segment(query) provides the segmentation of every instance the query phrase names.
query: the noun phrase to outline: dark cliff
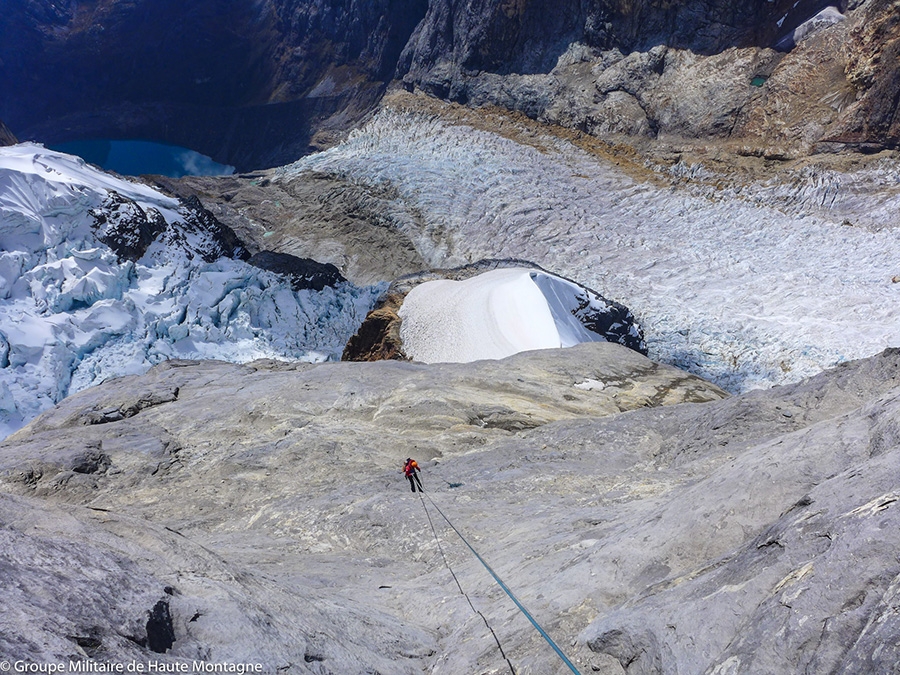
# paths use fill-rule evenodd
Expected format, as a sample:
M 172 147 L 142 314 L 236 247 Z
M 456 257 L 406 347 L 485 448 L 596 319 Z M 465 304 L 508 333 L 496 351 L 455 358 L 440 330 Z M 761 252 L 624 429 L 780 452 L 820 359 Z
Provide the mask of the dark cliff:
M 485 71 L 502 74 L 548 73 L 571 43 L 578 42 L 597 50 L 618 49 L 624 53 L 647 50 L 661 44 L 689 49 L 701 53 L 715 52 L 739 42 L 749 42 L 772 9 L 770 5 L 749 0 L 694 2 L 664 2 L 617 0 L 563 0 L 554 3 L 519 0 L 482 0 L 468 3 L 433 2 L 403 56 L 400 66 L 410 80 L 437 87 L 439 83 L 430 81 L 426 73 L 458 69 L 462 73 Z
M 889 0 L 778 0 L 771 2 L 712 0 L 665 2 L 654 0 L 563 0 L 563 4 L 517 0 L 485 0 L 469 3 L 433 2 L 400 58 L 398 72 L 408 89 L 419 89 L 436 96 L 474 105 L 495 104 L 517 110 L 539 120 L 561 124 L 594 134 L 729 140 L 746 146 L 743 151 L 776 157 L 804 154 L 829 145 L 873 150 L 896 146 L 900 135 L 897 104 L 900 93 L 900 16 Z
M 0 114 L 20 138 L 56 142 L 86 138 L 145 138 L 187 146 L 244 170 L 292 161 L 317 145 L 316 134 L 347 128 L 376 103 L 394 72 L 396 61 L 414 27 L 424 14 L 427 0 L 375 0 L 361 5 L 350 0 L 272 0 L 250 3 L 239 0 L 150 0 L 56 3 L 49 0 L 2 1 L 0 15 Z
M 0 13 L 0 114 L 20 138 L 54 142 L 84 138 L 145 138 L 188 146 L 243 170 L 281 164 L 329 144 L 373 109 L 393 78 L 431 95 L 475 105 L 494 104 L 595 135 L 623 134 L 640 138 L 716 139 L 736 143 L 740 151 L 774 157 L 795 156 L 823 149 L 895 147 L 900 139 L 900 18 L 892 0 L 554 0 L 375 0 L 363 4 L 344 0 L 198 0 L 189 4 L 168 0 L 103 0 L 61 4 L 45 0 L 3 1 Z

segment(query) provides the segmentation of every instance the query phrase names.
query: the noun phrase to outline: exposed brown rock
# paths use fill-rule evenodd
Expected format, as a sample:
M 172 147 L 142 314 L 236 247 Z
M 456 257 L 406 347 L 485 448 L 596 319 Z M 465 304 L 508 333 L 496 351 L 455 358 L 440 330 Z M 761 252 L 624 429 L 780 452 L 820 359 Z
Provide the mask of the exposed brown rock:
M 406 294 L 396 293 L 388 293 L 368 315 L 356 334 L 349 339 L 342 356 L 343 361 L 407 360 L 403 353 L 400 332 L 401 319 L 397 313 Z
M 827 128 L 840 119 L 845 110 L 847 97 L 855 95 L 844 74 L 845 59 L 844 48 L 849 31 L 845 21 L 810 37 L 777 63 L 776 67 L 762 71 L 769 73 L 761 87 L 746 86 L 749 97 L 733 117 L 732 137 L 741 139 L 748 143 L 750 152 L 771 159 L 785 159 L 809 154 L 821 139 Z
M 896 147 L 900 142 L 900 52 L 900 4 L 894 0 L 881 0 L 871 3 L 851 33 L 846 45 L 846 76 L 854 91 L 856 101 L 833 133 L 831 139 L 844 143 L 863 144 L 863 149 L 880 149 L 884 147 Z

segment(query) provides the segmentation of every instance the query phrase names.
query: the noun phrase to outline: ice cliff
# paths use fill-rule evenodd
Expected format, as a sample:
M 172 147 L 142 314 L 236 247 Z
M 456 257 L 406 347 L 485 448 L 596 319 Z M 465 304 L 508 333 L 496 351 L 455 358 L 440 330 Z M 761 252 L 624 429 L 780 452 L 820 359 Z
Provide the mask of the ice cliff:
M 241 362 L 265 356 L 316 361 L 338 356 L 380 289 L 340 283 L 317 290 L 292 288 L 292 279 L 249 265 L 238 240 L 195 202 L 173 199 L 145 185 L 102 173 L 74 157 L 52 152 L 30 143 L 0 149 L 0 435 L 4 436 L 70 393 L 116 376 L 141 372 L 167 358 L 215 358 Z

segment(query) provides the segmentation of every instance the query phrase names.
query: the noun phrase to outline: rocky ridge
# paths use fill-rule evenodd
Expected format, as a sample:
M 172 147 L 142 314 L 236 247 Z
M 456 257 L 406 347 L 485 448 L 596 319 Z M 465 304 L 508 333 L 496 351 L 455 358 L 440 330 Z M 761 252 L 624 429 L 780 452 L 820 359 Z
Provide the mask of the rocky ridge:
M 0 120 L 0 146 L 13 145 L 19 141 L 16 138 L 4 123 Z
M 344 0 L 267 0 L 249 7 L 236 2 L 219 9 L 209 0 L 184 7 L 173 3 L 107 1 L 67 7 L 39 0 L 15 5 L 0 20 L 0 92 L 17 92 L 0 98 L 0 114 L 22 138 L 49 142 L 88 138 L 148 138 L 188 146 L 243 171 L 282 164 L 334 143 L 375 108 L 392 80 L 437 97 L 476 106 L 493 105 L 604 138 L 629 138 L 632 143 L 722 143 L 734 152 L 780 159 L 848 149 L 868 152 L 897 147 L 898 35 L 894 0 L 777 0 L 769 3 L 687 0 L 671 3 L 599 0 L 558 2 L 494 0 L 473 4 L 411 0 L 369 3 L 363 11 Z

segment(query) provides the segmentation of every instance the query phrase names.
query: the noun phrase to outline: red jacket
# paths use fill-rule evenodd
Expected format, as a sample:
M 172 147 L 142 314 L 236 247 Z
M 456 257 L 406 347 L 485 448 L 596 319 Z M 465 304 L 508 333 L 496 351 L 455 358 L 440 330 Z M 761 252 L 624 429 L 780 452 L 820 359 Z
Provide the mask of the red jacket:
M 420 471 L 417 462 L 414 460 L 410 460 L 404 467 L 404 473 L 407 478 L 412 475 L 416 472 Z

